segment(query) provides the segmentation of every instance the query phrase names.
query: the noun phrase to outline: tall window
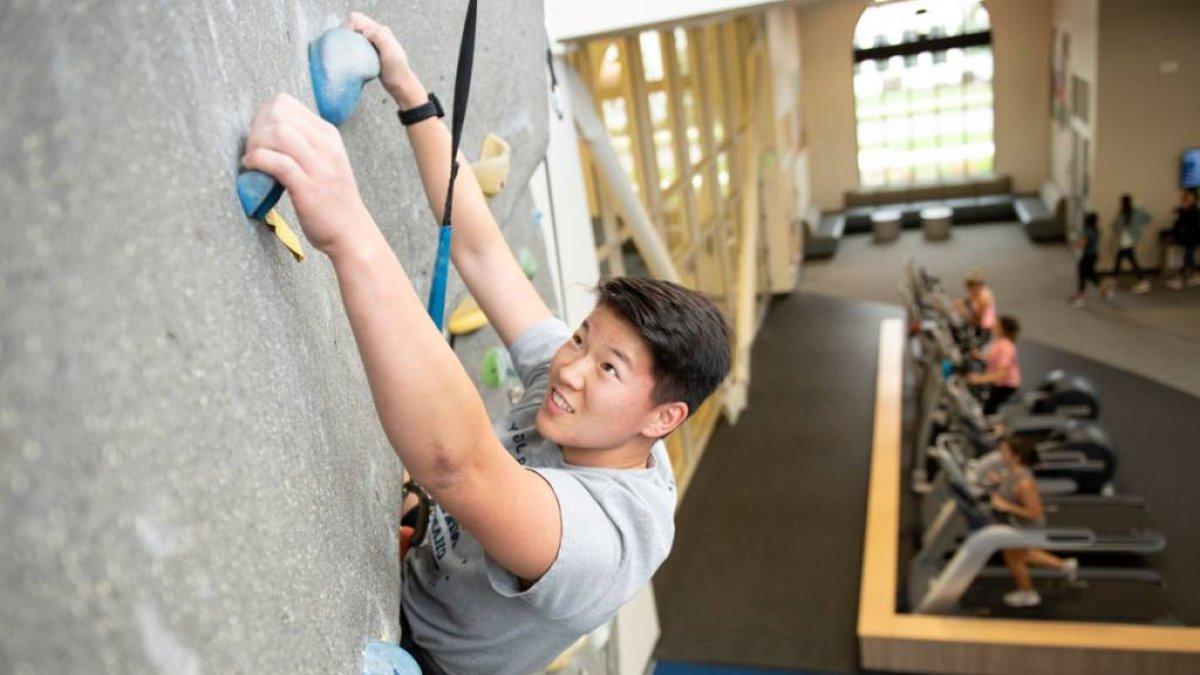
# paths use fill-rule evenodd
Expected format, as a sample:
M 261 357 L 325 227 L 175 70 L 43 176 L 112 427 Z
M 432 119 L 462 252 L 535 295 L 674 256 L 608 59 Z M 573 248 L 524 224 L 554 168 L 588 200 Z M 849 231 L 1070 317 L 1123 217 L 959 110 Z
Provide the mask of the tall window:
M 856 103 L 859 175 L 862 187 L 899 186 L 917 183 L 935 183 L 991 173 L 994 165 L 993 110 L 993 58 L 989 17 L 980 0 L 902 0 L 882 3 L 865 10 L 856 27 L 854 39 L 854 88 Z

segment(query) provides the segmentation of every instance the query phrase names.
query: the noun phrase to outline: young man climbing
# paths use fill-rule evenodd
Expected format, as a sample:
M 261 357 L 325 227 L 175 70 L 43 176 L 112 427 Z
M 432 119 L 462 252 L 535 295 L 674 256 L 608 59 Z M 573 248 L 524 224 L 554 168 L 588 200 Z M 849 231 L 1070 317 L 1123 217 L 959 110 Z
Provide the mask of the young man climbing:
M 493 428 L 478 394 L 452 350 L 432 324 L 413 286 L 363 203 L 338 131 L 290 96 L 276 96 L 254 118 L 242 164 L 271 174 L 286 186 L 307 239 L 331 260 L 384 431 L 408 472 L 436 500 L 427 535 L 405 560 L 402 612 L 407 645 L 429 673 L 525 673 L 542 668 L 580 636 L 605 622 L 648 581 L 669 551 L 673 537 L 674 482 L 662 439 L 678 427 L 723 380 L 729 368 L 728 327 L 716 307 L 704 297 L 673 284 L 643 279 L 616 279 L 600 284 L 598 306 L 574 333 L 552 314 L 526 278 L 491 215 L 468 164 L 462 159 L 452 207 L 455 231 L 451 254 L 456 268 L 512 355 L 526 389 L 525 397 Z M 382 83 L 404 112 L 413 110 L 430 100 L 390 29 L 356 13 L 349 25 L 369 38 L 380 54 Z M 440 119 L 409 114 L 408 131 L 432 211 L 440 218 L 449 173 L 451 136 Z

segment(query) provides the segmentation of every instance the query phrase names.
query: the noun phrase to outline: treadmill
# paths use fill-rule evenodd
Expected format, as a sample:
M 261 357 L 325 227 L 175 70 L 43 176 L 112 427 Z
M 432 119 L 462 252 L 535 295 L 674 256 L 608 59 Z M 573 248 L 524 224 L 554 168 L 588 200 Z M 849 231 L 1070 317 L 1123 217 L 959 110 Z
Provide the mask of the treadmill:
M 1041 494 L 1046 495 L 1082 493 L 1097 494 L 1108 492 L 1117 467 L 1117 450 L 1108 435 L 1097 423 L 1087 420 L 1049 416 L 1034 416 L 1014 425 L 1010 420 L 1007 432 L 1034 438 L 1039 460 L 1034 470 Z M 914 491 L 927 492 L 932 486 L 927 477 L 938 468 L 930 455 L 936 438 L 948 431 L 959 432 L 970 441 L 970 458 L 978 457 L 973 463 L 979 476 L 1001 467 L 1001 459 L 995 449 L 999 439 L 991 433 L 979 404 L 958 377 L 952 377 L 939 382 L 938 405 L 921 415 L 912 461 Z
M 1088 531 L 1092 536 L 1078 547 L 1065 546 L 1059 550 L 1071 555 L 1079 556 L 1084 563 L 1101 562 L 1107 565 L 1127 566 L 1142 563 L 1139 557 L 1159 553 L 1167 546 L 1164 536 L 1150 529 L 1148 509 L 1144 499 L 1137 497 L 1100 497 L 1093 495 L 1068 495 L 1043 499 L 1047 524 L 1051 527 Z M 924 528 L 921 539 L 924 544 L 938 536 L 953 537 L 957 542 L 965 539 L 970 533 L 967 521 L 957 517 L 956 491 L 980 502 L 986 499 L 989 491 L 964 472 L 961 455 L 953 449 L 957 440 L 953 435 L 944 434 L 938 440 L 938 447 L 933 453 L 942 468 L 931 491 L 923 497 L 920 509 L 920 521 Z
M 951 523 L 928 539 L 910 564 L 907 594 L 910 610 L 919 614 L 943 614 L 1059 620 L 1180 625 L 1179 619 L 1172 613 L 1162 580 L 1155 570 L 1140 568 L 1097 568 L 1080 566 L 1077 586 L 1068 586 L 1062 573 L 1034 570 L 1035 584 L 1044 601 L 1036 608 L 1010 608 L 1003 604 L 1002 595 L 1014 587 L 1011 576 L 1001 569 L 987 569 L 988 561 L 1001 550 L 1011 548 L 1037 548 L 1055 552 L 1082 548 L 1097 540 L 1092 532 L 1075 528 L 1027 528 L 998 523 L 990 513 L 982 509 L 968 492 L 953 485 L 954 519 L 964 522 L 970 535 L 956 547 L 956 523 Z

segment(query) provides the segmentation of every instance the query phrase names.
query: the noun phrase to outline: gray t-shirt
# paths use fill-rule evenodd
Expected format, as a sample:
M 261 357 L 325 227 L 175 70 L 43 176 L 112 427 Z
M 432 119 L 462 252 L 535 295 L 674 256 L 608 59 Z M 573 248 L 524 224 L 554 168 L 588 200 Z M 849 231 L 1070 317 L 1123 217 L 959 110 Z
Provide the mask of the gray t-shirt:
M 566 464 L 559 446 L 539 436 L 535 416 L 546 394 L 550 359 L 572 333 L 563 322 L 551 318 L 525 331 L 509 349 L 526 391 L 522 400 L 494 428 L 503 445 L 521 464 L 543 476 L 555 492 L 561 510 L 562 538 L 557 558 L 544 576 L 523 592 L 518 579 L 489 558 L 477 541 L 440 507 L 433 510 L 424 543 L 409 552 L 404 570 L 403 605 L 415 640 L 449 673 L 525 674 L 543 668 L 582 635 L 604 623 L 647 583 L 669 552 L 674 535 L 675 481 L 663 442 L 654 443 L 646 470 L 626 470 L 580 467 Z

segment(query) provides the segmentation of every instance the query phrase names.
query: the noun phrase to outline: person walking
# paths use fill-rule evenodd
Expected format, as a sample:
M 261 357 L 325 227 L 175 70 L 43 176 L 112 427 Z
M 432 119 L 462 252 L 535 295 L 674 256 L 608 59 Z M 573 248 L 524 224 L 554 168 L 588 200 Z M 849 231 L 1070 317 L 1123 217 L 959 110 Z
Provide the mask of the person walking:
M 1077 266 L 1077 291 L 1070 299 L 1071 306 L 1079 308 L 1086 306 L 1084 295 L 1088 282 L 1092 283 L 1106 299 L 1113 293 L 1110 287 L 1102 286 L 1096 271 L 1096 266 L 1100 234 L 1097 226 L 1098 218 L 1095 212 L 1089 212 L 1085 215 L 1082 233 L 1074 240 L 1073 245 L 1079 256 Z
M 1125 194 L 1121 196 L 1119 213 L 1113 223 L 1113 230 L 1118 236 L 1118 250 L 1113 271 L 1114 285 L 1122 270 L 1123 262 L 1127 260 L 1135 273 L 1137 281 L 1131 290 L 1136 294 L 1144 294 L 1150 292 L 1150 284 L 1138 263 L 1136 249 L 1140 239 L 1143 227 L 1151 221 L 1149 214 L 1143 210 L 1134 206 L 1131 194 Z

